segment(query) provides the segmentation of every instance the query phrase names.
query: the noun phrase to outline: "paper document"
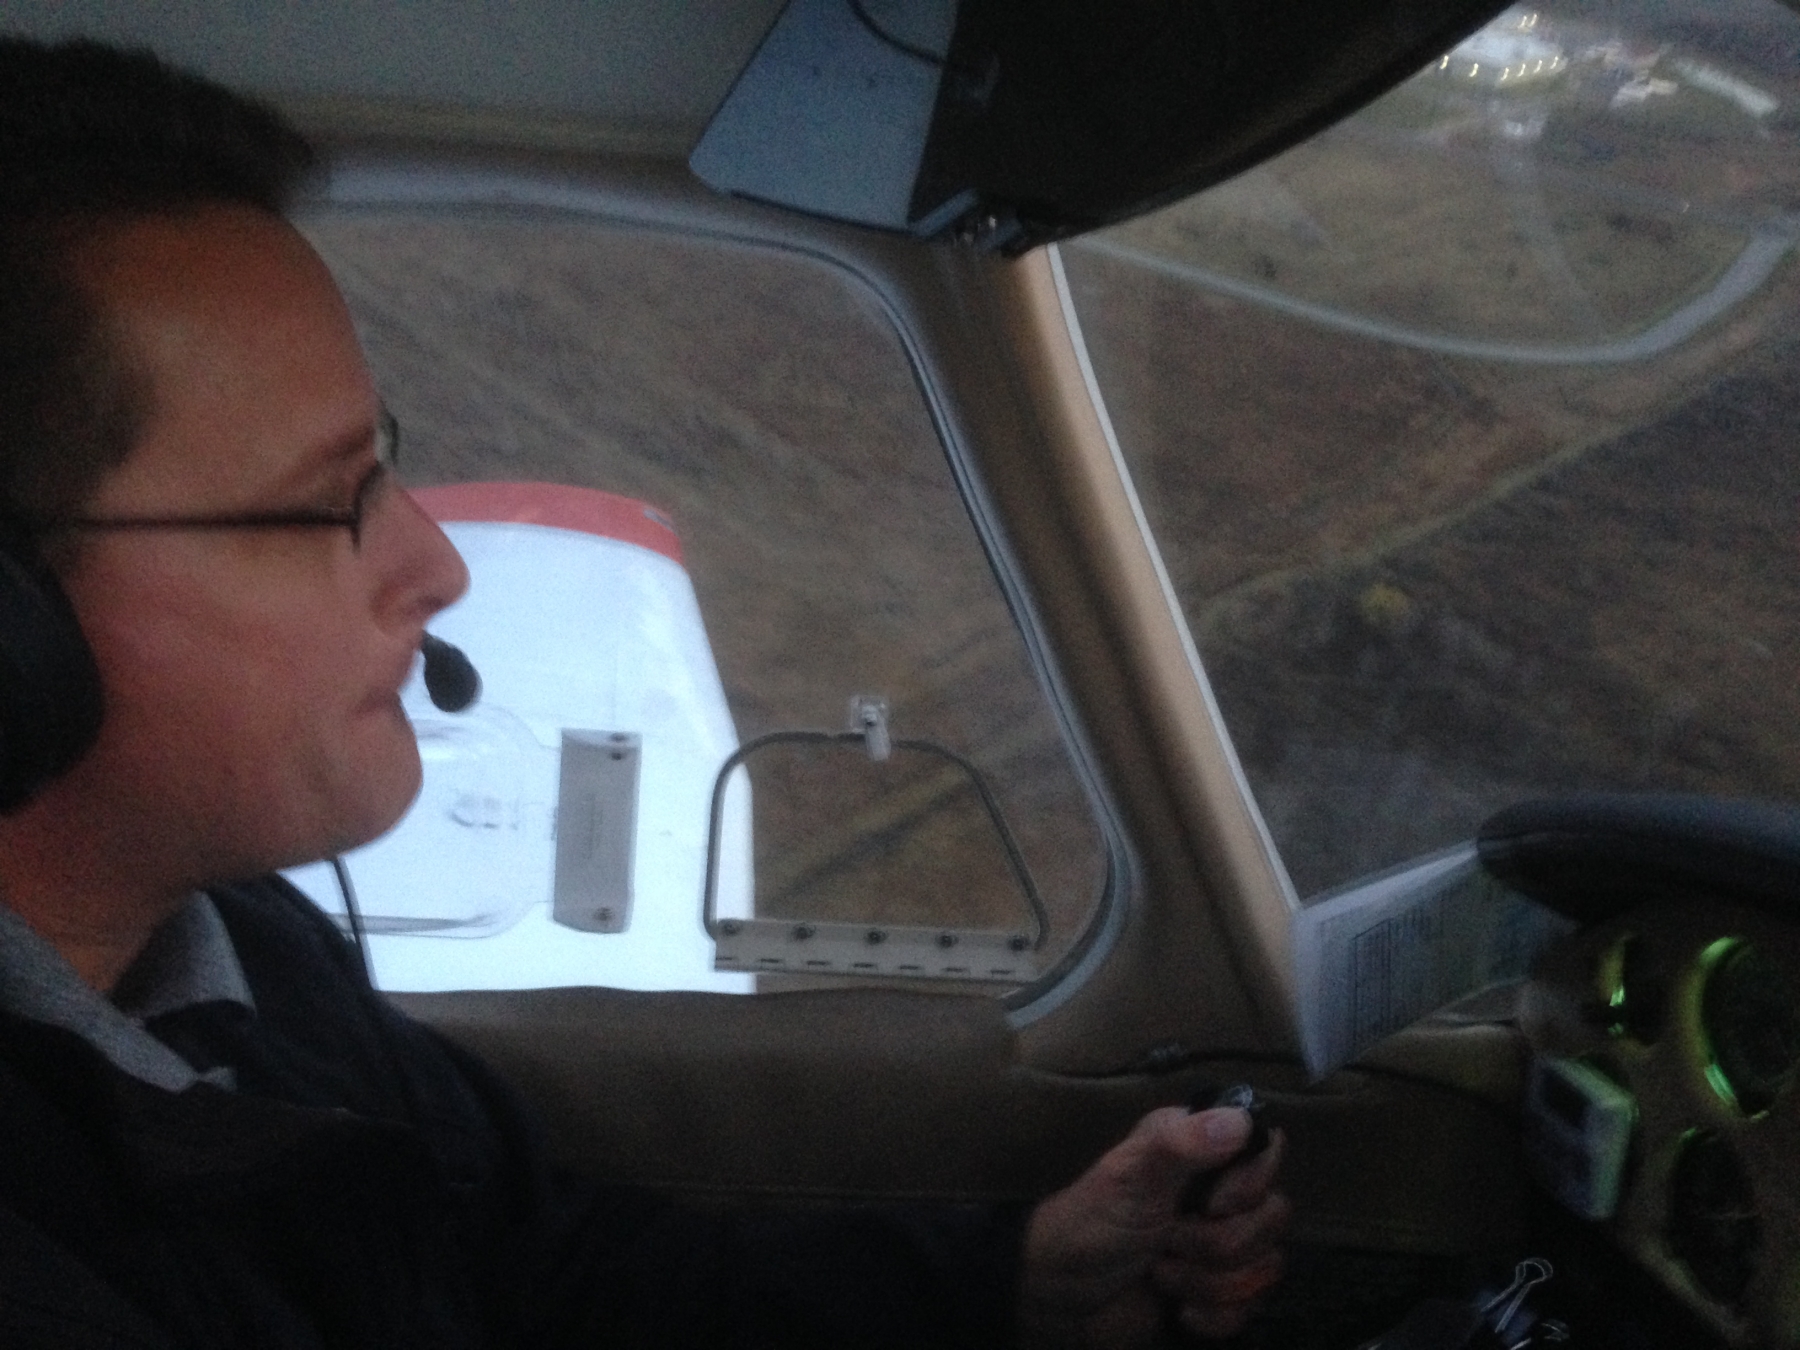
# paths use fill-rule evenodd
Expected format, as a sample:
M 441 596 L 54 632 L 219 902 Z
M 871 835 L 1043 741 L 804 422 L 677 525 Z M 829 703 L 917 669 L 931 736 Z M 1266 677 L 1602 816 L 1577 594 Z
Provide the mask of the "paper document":
M 1571 921 L 1504 888 L 1481 869 L 1472 843 L 1455 848 L 1312 901 L 1296 912 L 1294 938 L 1304 1053 L 1315 1078 L 1350 1062 L 1380 1040 L 1440 1008 L 1492 985 L 1523 977 L 1545 945 L 1573 928 Z

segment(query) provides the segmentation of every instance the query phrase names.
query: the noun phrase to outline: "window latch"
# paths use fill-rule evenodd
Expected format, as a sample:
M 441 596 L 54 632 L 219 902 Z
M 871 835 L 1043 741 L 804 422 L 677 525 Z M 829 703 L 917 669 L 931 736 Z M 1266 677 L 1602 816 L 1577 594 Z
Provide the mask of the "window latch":
M 869 758 L 873 762 L 880 763 L 888 760 L 892 752 L 888 721 L 889 705 L 886 699 L 876 695 L 857 694 L 850 697 L 849 704 L 848 729 L 861 735 Z
M 764 974 L 863 975 L 1025 984 L 1038 977 L 1037 955 L 1048 932 L 1048 916 L 1022 853 L 983 774 L 967 758 L 933 741 L 891 736 L 889 701 L 877 695 L 859 694 L 848 699 L 846 730 L 776 730 L 751 739 L 725 760 L 715 780 L 711 803 L 708 853 L 702 900 L 702 923 L 715 945 L 715 968 Z M 1000 845 L 1015 888 L 1023 902 L 1027 924 L 1011 929 L 976 929 L 963 926 L 850 922 L 840 920 L 722 916 L 717 913 L 727 784 L 754 754 L 777 745 L 827 747 L 836 743 L 880 766 L 895 762 L 898 752 L 951 765 L 971 785 Z

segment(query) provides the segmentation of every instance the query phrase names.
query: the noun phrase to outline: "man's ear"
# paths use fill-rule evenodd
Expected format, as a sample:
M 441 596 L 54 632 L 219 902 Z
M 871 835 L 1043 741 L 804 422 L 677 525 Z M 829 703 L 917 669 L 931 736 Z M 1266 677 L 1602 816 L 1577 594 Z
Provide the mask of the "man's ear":
M 94 743 L 102 723 L 104 702 L 99 672 L 74 610 L 53 572 L 42 560 L 27 530 L 0 522 L 0 814 L 20 810 L 44 784 L 70 769 Z

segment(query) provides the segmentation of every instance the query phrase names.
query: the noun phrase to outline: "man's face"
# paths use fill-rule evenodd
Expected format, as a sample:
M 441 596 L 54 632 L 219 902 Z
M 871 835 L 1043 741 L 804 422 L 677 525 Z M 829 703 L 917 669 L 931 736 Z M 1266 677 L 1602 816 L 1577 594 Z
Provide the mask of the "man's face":
M 468 573 L 447 538 L 395 484 L 372 497 L 358 548 L 344 528 L 88 532 L 64 581 L 101 668 L 107 704 L 100 740 L 71 776 L 151 867 L 192 867 L 196 884 L 313 859 L 366 841 L 393 825 L 417 791 L 421 772 L 413 736 L 398 699 L 427 620 L 464 591 Z M 108 231 L 78 256 L 78 272 L 150 385 L 151 405 L 142 440 L 83 508 L 89 516 L 162 516 L 346 508 L 373 463 L 378 402 L 347 311 L 325 267 L 295 230 L 251 209 L 214 207 L 131 222 Z

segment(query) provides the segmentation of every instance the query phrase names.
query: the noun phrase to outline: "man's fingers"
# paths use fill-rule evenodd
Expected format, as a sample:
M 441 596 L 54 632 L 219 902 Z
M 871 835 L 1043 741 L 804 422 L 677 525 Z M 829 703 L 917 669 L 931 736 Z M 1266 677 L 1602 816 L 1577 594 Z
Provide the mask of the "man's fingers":
M 1284 1236 L 1291 1213 L 1291 1203 L 1281 1193 L 1269 1193 L 1256 1208 L 1220 1218 L 1189 1216 L 1181 1218 L 1171 1231 L 1165 1251 L 1173 1258 L 1215 1268 L 1229 1267 L 1273 1249 Z
M 1103 1319 L 1121 1317 L 1152 1332 L 1177 1307 L 1183 1324 L 1200 1335 L 1223 1336 L 1241 1327 L 1256 1299 L 1281 1276 L 1282 1260 L 1275 1245 L 1286 1224 L 1287 1202 L 1271 1190 L 1283 1148 L 1279 1133 L 1258 1157 L 1237 1162 L 1253 1127 L 1248 1113 L 1232 1107 L 1193 1112 L 1170 1106 L 1146 1114 L 1128 1135 L 1071 1184 L 1039 1204 L 1027 1224 L 1021 1284 L 1021 1314 L 1033 1327 L 1058 1328 L 1061 1336 L 1079 1324 L 1090 1338 Z M 1181 1194 L 1192 1176 L 1221 1172 L 1206 1216 L 1177 1213 Z
M 1251 1120 L 1247 1112 L 1237 1108 L 1224 1107 L 1192 1112 L 1177 1108 L 1163 1108 L 1152 1112 L 1144 1118 L 1134 1136 L 1142 1135 L 1146 1143 L 1185 1172 L 1214 1169 L 1226 1164 L 1241 1151 L 1252 1130 Z
M 1121 1205 L 1136 1216 L 1134 1226 L 1161 1226 L 1173 1212 L 1180 1190 L 1195 1172 L 1220 1168 L 1240 1151 L 1252 1128 L 1247 1113 L 1230 1108 L 1191 1113 L 1174 1106 L 1148 1112 L 1126 1138 L 1101 1158 L 1090 1174 Z
M 1228 1107 L 1189 1112 L 1177 1106 L 1150 1112 L 1141 1122 L 1133 1136 L 1184 1172 L 1214 1169 L 1225 1165 L 1242 1150 L 1252 1130 L 1249 1114 L 1241 1109 Z
M 1137 1223 L 1164 1223 L 1192 1176 L 1209 1172 L 1221 1173 L 1205 1207 L 1209 1217 L 1256 1210 L 1270 1190 L 1284 1151 L 1284 1138 L 1280 1130 L 1272 1131 L 1269 1144 L 1256 1157 L 1237 1161 L 1253 1127 L 1248 1113 L 1236 1108 L 1216 1108 L 1194 1113 L 1172 1107 L 1155 1110 L 1144 1116 L 1130 1135 L 1100 1160 L 1095 1174 L 1106 1179 L 1115 1201 L 1138 1215 Z
M 1185 1306 L 1239 1307 L 1250 1304 L 1279 1282 L 1285 1267 L 1284 1258 L 1278 1250 L 1270 1250 L 1253 1260 L 1226 1270 L 1211 1269 L 1171 1258 L 1161 1258 L 1152 1269 L 1152 1282 L 1162 1294 Z
M 1269 1144 L 1260 1154 L 1229 1165 L 1212 1189 L 1205 1212 L 1208 1216 L 1221 1217 L 1255 1209 L 1270 1191 L 1285 1151 L 1285 1136 L 1281 1130 L 1272 1130 Z

